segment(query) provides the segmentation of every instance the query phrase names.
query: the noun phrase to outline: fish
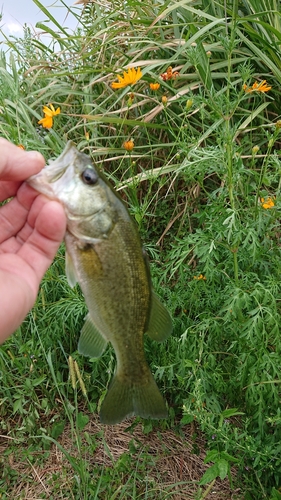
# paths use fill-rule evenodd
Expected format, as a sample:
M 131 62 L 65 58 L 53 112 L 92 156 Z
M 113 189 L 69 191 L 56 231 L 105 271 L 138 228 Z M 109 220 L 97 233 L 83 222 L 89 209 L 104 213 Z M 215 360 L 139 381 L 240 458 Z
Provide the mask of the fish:
M 66 248 L 65 266 L 68 283 L 73 288 L 78 281 L 84 297 L 88 311 L 78 344 L 78 350 L 82 355 L 97 359 L 101 356 L 109 343 L 113 346 L 116 357 L 116 369 L 100 409 L 100 419 L 102 423 L 110 425 L 116 424 L 133 415 L 145 418 L 162 419 L 168 416 L 167 405 L 156 384 L 145 357 L 144 346 L 144 334 L 157 341 L 165 341 L 171 333 L 173 328 L 171 316 L 152 288 L 149 266 L 136 225 L 121 197 L 117 194 L 105 176 L 86 154 L 78 151 L 73 142 L 69 141 L 58 158 L 50 162 L 37 174 L 30 177 L 27 181 L 34 189 L 52 199 L 57 200 L 63 205 L 67 219 L 67 227 L 64 239 Z

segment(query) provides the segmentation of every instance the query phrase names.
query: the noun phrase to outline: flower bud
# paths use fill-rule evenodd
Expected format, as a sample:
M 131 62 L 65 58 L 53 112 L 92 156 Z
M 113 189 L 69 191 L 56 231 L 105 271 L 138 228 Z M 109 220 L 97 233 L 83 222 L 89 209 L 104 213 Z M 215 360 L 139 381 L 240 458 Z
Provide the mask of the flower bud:
M 272 148 L 274 144 L 274 140 L 275 139 L 271 138 L 268 143 L 268 148 Z
M 160 84 L 158 83 L 150 83 L 149 87 L 150 87 L 151 90 L 155 91 L 159 89 L 160 88 Z
M 127 151 L 129 152 L 133 150 L 134 146 L 134 141 L 130 139 L 130 140 L 124 142 L 123 144 L 123 148 Z

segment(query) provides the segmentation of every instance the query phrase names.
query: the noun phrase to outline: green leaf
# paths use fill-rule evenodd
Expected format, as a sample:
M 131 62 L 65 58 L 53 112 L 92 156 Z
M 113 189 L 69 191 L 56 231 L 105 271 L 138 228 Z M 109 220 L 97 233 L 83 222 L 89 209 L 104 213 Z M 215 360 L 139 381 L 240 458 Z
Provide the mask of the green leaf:
M 240 460 L 231 455 L 226 452 L 221 452 L 221 458 L 222 458 L 229 462 L 233 462 L 238 463 Z
M 46 375 L 42 375 L 41 377 L 37 378 L 34 380 L 32 380 L 32 386 L 35 387 L 42 384 L 46 379 Z
M 231 409 L 224 410 L 221 414 L 221 415 L 224 419 L 233 416 L 238 415 L 242 415 L 245 413 L 237 411 L 237 408 L 229 408 Z
M 51 432 L 51 437 L 55 439 L 56 439 L 63 433 L 65 426 L 65 422 L 63 421 L 58 421 L 60 422 L 56 422 L 52 427 Z
M 205 458 L 204 463 L 212 462 L 216 462 L 220 455 L 220 453 L 216 450 L 212 450 L 208 452 Z
M 88 415 L 82 414 L 84 413 L 79 412 L 77 416 L 77 425 L 79 430 L 83 430 L 86 425 L 88 424 L 89 420 L 89 419 Z
M 17 399 L 13 405 L 13 413 L 16 413 L 17 411 L 22 412 L 23 410 L 22 403 L 22 399 L 20 398 L 18 399 Z
M 273 487 L 271 491 L 271 495 L 270 500 L 281 500 L 281 493 Z
M 67 32 L 58 22 L 51 14 L 49 9 L 39 2 L 39 0 L 33 0 L 33 1 L 36 5 L 49 19 L 49 20 L 53 22 L 62 33 L 66 36 L 70 35 Z
M 269 68 L 277 79 L 280 81 L 281 79 L 281 72 L 280 70 L 267 55 L 254 44 L 248 37 L 243 34 L 243 32 L 238 29 L 237 31 L 237 35 L 250 49 L 263 63 L 264 66 Z
M 188 424 L 194 421 L 194 416 L 190 414 L 186 414 L 186 416 L 185 414 L 181 420 L 181 424 L 184 425 Z
M 217 464 L 214 464 L 206 470 L 206 471 L 199 482 L 199 485 L 204 485 L 209 483 L 215 479 L 219 476 L 219 469 Z
M 219 472 L 219 476 L 222 481 L 227 475 L 229 470 L 229 463 L 224 459 L 220 459 L 216 464 L 218 468 Z
M 197 43 L 197 51 L 199 56 L 199 60 L 197 68 L 196 68 L 199 74 L 203 84 L 206 88 L 210 91 L 213 85 L 213 84 L 210 72 L 210 66 L 209 59 L 206 54 L 206 50 L 205 50 L 201 41 Z

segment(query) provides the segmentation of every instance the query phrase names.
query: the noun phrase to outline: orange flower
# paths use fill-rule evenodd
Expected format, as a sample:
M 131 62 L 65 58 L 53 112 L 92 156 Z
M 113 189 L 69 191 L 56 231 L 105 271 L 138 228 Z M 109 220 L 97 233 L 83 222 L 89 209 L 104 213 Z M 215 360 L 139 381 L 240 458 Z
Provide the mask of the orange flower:
M 200 276 L 194 276 L 194 278 L 192 279 L 199 280 L 206 280 L 206 277 L 202 274 L 198 275 Z
M 124 142 L 123 144 L 123 148 L 127 151 L 131 152 L 133 150 L 134 146 L 134 141 L 130 139 L 130 140 Z
M 149 88 L 150 86 L 150 89 L 154 91 L 154 90 L 158 90 L 160 88 L 160 84 L 158 83 L 150 83 Z
M 273 198 L 269 197 L 265 198 L 267 199 L 261 198 L 261 206 L 265 209 L 270 209 L 274 207 L 275 205 L 274 201 L 273 200 L 274 196 Z
M 60 114 L 60 107 L 59 107 L 55 110 L 54 106 L 52 104 L 48 104 L 49 107 L 45 106 L 43 106 L 43 112 L 45 116 L 40 121 L 39 119 L 38 124 L 43 124 L 41 125 L 45 128 L 52 128 L 53 124 L 53 116 Z
M 179 73 L 178 71 L 173 71 L 172 66 L 169 66 L 166 72 L 160 75 L 164 82 L 165 81 L 166 81 L 176 77 L 180 74 Z
M 140 67 L 138 67 L 137 70 L 134 68 L 129 68 L 127 72 L 125 70 L 123 73 L 123 78 L 119 75 L 117 75 L 119 82 L 113 82 L 111 85 L 112 88 L 115 89 L 125 88 L 126 86 L 133 85 L 142 77 L 142 73 Z
M 22 144 L 18 144 L 17 147 L 23 150 L 25 150 L 25 148 Z
M 164 106 L 165 105 L 166 105 L 168 101 L 168 100 L 167 96 L 163 95 L 161 99 L 161 100 Z
M 249 87 L 245 84 L 243 85 L 243 89 L 246 93 L 259 92 L 263 93 L 266 92 L 270 91 L 272 87 L 267 85 L 266 80 L 261 81 L 260 83 L 256 82 L 251 86 Z

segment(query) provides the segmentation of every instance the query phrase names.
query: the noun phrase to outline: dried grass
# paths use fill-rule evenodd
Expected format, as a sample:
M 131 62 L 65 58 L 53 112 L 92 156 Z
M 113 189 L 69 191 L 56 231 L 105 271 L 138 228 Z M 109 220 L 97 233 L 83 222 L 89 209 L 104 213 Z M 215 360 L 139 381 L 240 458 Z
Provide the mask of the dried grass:
M 87 461 L 89 470 L 99 468 L 112 468 L 124 453 L 130 454 L 129 450 L 133 441 L 136 451 L 137 459 L 132 460 L 132 468 L 145 462 L 147 469 L 142 475 L 147 475 L 149 482 L 155 489 L 155 499 L 159 498 L 161 492 L 166 492 L 166 498 L 173 500 L 193 500 L 197 498 L 203 498 L 215 500 L 237 500 L 243 498 L 240 490 L 231 491 L 228 479 L 216 481 L 212 488 L 208 492 L 208 485 L 202 488 L 202 496 L 196 497 L 199 488 L 197 483 L 209 465 L 204 464 L 205 450 L 205 442 L 197 431 L 195 441 L 192 437 L 195 429 L 190 425 L 184 427 L 184 433 L 181 437 L 171 430 L 153 430 L 148 434 L 144 434 L 141 423 L 132 428 L 128 427 L 128 421 L 115 426 L 102 426 L 96 416 L 91 416 L 90 421 L 81 433 L 83 453 L 83 459 Z M 44 450 L 35 452 L 31 451 L 32 461 L 24 461 L 19 449 L 9 454 L 9 450 L 15 448 L 6 436 L 0 436 L 0 454 L 6 453 L 9 460 L 10 469 L 17 472 L 21 479 L 19 483 L 12 486 L 9 492 L 11 499 L 35 500 L 45 498 L 49 498 L 62 500 L 77 499 L 72 492 L 75 473 L 65 455 L 56 445 L 52 446 L 48 458 L 44 460 Z M 74 457 L 78 456 L 77 448 L 68 426 L 57 441 Z M 85 430 L 95 443 L 95 450 L 85 442 Z M 111 493 L 109 497 L 103 494 L 96 496 L 100 500 L 108 500 L 112 498 Z M 146 498 L 140 493 L 138 499 Z M 116 499 L 120 498 L 117 491 Z M 198 453 L 194 453 L 195 446 Z M 122 496 L 123 499 L 131 497 Z M 234 470 L 231 476 L 235 476 Z M 7 484 L 10 478 L 6 478 Z

